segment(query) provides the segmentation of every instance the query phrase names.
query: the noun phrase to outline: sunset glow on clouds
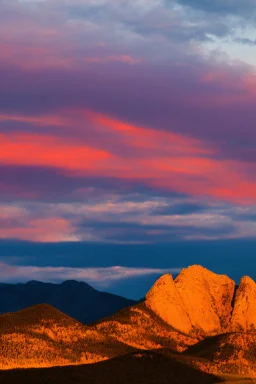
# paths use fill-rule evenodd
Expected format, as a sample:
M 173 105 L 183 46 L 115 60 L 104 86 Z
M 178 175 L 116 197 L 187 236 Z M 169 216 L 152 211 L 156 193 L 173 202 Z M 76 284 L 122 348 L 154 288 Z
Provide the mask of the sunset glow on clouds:
M 162 189 L 166 191 L 189 194 L 196 196 L 208 196 L 230 201 L 234 200 L 241 204 L 254 203 L 256 199 L 256 182 L 252 176 L 256 165 L 252 162 L 248 164 L 233 158 L 221 159 L 221 152 L 216 143 L 213 147 L 205 140 L 194 139 L 186 135 L 170 131 L 159 131 L 141 126 L 137 126 L 91 111 L 78 109 L 62 115 L 36 117 L 0 115 L 0 120 L 3 124 L 3 133 L 1 134 L 2 150 L 0 154 L 0 161 L 6 165 L 35 166 L 49 167 L 57 169 L 62 173 L 75 177 L 76 175 L 96 177 L 118 178 L 121 184 L 123 180 L 140 180 L 145 186 Z M 12 126 L 13 122 L 33 125 L 26 132 L 26 127 Z M 248 175 L 247 169 L 252 172 Z
M 167 243 L 174 241 L 237 239 L 253 239 L 256 234 L 256 107 L 256 53 L 255 8 L 250 1 L 215 2 L 187 0 L 129 0 L 82 0 L 0 1 L 0 216 L 0 238 L 4 239 L 54 243 L 64 241 L 124 244 Z

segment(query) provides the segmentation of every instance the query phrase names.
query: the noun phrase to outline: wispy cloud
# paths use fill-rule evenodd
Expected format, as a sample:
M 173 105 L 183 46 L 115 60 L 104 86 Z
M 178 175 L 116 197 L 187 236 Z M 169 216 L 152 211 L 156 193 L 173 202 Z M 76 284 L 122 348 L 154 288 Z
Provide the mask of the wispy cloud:
M 159 275 L 166 273 L 171 273 L 176 274 L 180 272 L 181 268 L 166 269 L 156 268 L 137 268 L 117 266 L 97 268 L 79 268 L 57 267 L 48 267 L 26 266 L 11 265 L 3 263 L 0 263 L 0 278 L 1 282 L 26 282 L 30 280 L 37 280 L 45 282 L 58 282 L 66 280 L 73 280 L 84 281 L 98 287 L 109 287 L 113 282 L 125 279 L 130 279 L 144 276 Z
M 256 184 L 253 178 L 247 172 L 248 167 L 255 171 L 255 164 L 244 163 L 234 159 L 220 159 L 218 147 L 212 148 L 208 142 L 170 131 L 166 132 L 155 130 L 151 128 L 127 123 L 121 120 L 111 118 L 105 115 L 82 109 L 77 109 L 72 111 L 54 115 L 48 117 L 10 116 L 10 123 L 14 118 L 23 122 L 35 122 L 39 127 L 44 123 L 46 128 L 52 122 L 58 129 L 53 133 L 32 133 L 9 131 L 0 135 L 3 148 L 0 154 L 0 160 L 3 164 L 30 166 L 35 165 L 62 169 L 63 174 L 73 171 L 74 176 L 78 175 L 117 178 L 121 181 L 126 179 L 139 180 L 152 187 L 180 193 L 214 197 L 226 200 L 246 201 L 253 202 L 256 198 Z M 0 114 L 0 120 L 8 121 L 8 117 Z
M 103 243 L 169 243 L 174 240 L 217 239 L 254 238 L 256 234 L 255 217 L 255 206 L 239 205 L 207 199 L 193 198 L 188 196 L 172 197 L 167 196 L 156 197 L 139 194 L 105 194 L 104 190 L 83 190 L 83 197 L 88 202 L 61 202 L 57 203 L 37 202 L 27 202 L 12 204 L 5 203 L 0 205 L 0 237 L 4 239 L 15 239 L 44 242 L 73 241 L 77 242 L 81 241 Z

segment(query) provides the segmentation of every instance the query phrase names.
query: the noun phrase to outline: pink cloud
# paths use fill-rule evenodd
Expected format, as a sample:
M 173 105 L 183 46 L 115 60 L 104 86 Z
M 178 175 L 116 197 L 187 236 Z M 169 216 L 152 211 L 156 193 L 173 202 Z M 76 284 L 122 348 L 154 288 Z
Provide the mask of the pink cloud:
M 84 59 L 85 62 L 94 63 L 104 63 L 111 62 L 115 61 L 124 63 L 132 65 L 139 63 L 143 60 L 139 59 L 135 59 L 132 57 L 128 55 L 121 55 L 117 56 L 113 56 L 97 57 L 88 57 Z
M 58 137 L 34 134 L 0 134 L 0 140 L 2 149 L 0 153 L 0 161 L 4 164 L 35 165 L 59 167 L 69 170 L 75 169 L 91 170 L 104 168 L 104 163 L 111 155 L 106 151 L 89 147 L 85 145 L 72 144 Z
M 204 195 L 226 200 L 249 202 L 256 200 L 256 183 L 247 172 L 248 164 L 233 160 L 218 158 L 218 148 L 211 148 L 207 142 L 172 132 L 157 131 L 147 127 L 138 126 L 91 111 L 77 109 L 58 113 L 48 116 L 22 116 L 10 117 L 11 120 L 34 123 L 38 125 L 53 124 L 59 129 L 60 135 L 48 135 L 16 133 L 2 134 L 0 137 L 3 149 L 0 153 L 0 161 L 5 164 L 34 165 L 57 167 L 66 172 L 75 172 L 75 174 L 103 177 L 111 177 L 123 179 L 141 180 L 149 186 L 153 186 L 199 196 Z M 75 138 L 61 135 L 63 126 L 70 129 L 70 133 L 76 132 Z M 97 142 L 92 146 L 89 139 L 97 131 Z M 125 149 L 125 153 L 115 151 L 121 144 Z M 255 166 L 252 162 L 249 166 L 252 174 Z M 8 120 L 8 115 L 0 116 L 0 118 Z
M 8 226 L 4 225 L 0 227 L 0 238 L 4 239 L 13 238 L 17 238 L 21 240 L 37 241 L 44 242 L 73 241 L 77 241 L 79 239 L 75 233 L 75 229 L 73 229 L 69 221 L 59 217 L 39 218 L 30 218 L 25 215 L 17 215 L 18 222 Z M 0 219 L 4 219 L 1 213 L 0 215 Z

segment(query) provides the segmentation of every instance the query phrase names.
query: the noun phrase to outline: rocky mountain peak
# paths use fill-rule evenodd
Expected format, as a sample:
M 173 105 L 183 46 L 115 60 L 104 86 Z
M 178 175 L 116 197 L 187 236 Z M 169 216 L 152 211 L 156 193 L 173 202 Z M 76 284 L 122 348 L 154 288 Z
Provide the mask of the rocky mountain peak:
M 196 332 L 203 334 L 212 335 L 220 333 L 224 331 L 229 327 L 232 310 L 232 304 L 235 288 L 235 282 L 225 275 L 219 275 L 212 272 L 199 265 L 194 265 L 181 271 L 174 281 L 165 275 L 160 278 L 154 285 L 146 297 L 146 305 L 160 316 L 165 321 L 179 331 L 189 334 Z
M 159 290 L 161 294 L 163 289 L 167 290 L 171 288 L 173 284 L 173 279 L 171 274 L 164 274 L 158 279 L 148 293 L 147 296 L 149 296 L 153 294 L 155 295 Z

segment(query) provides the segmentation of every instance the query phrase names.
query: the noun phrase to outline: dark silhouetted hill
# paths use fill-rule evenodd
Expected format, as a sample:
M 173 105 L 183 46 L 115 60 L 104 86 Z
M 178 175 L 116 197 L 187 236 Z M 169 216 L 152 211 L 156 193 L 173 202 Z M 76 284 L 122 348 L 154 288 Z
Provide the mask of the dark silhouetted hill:
M 70 280 L 60 284 L 44 283 L 36 281 L 31 281 L 24 284 L 0 284 L 0 314 L 17 311 L 32 306 L 45 303 L 51 305 L 79 321 L 85 324 L 89 323 L 108 316 L 124 308 L 134 304 L 137 302 L 112 294 L 98 291 L 86 283 Z

